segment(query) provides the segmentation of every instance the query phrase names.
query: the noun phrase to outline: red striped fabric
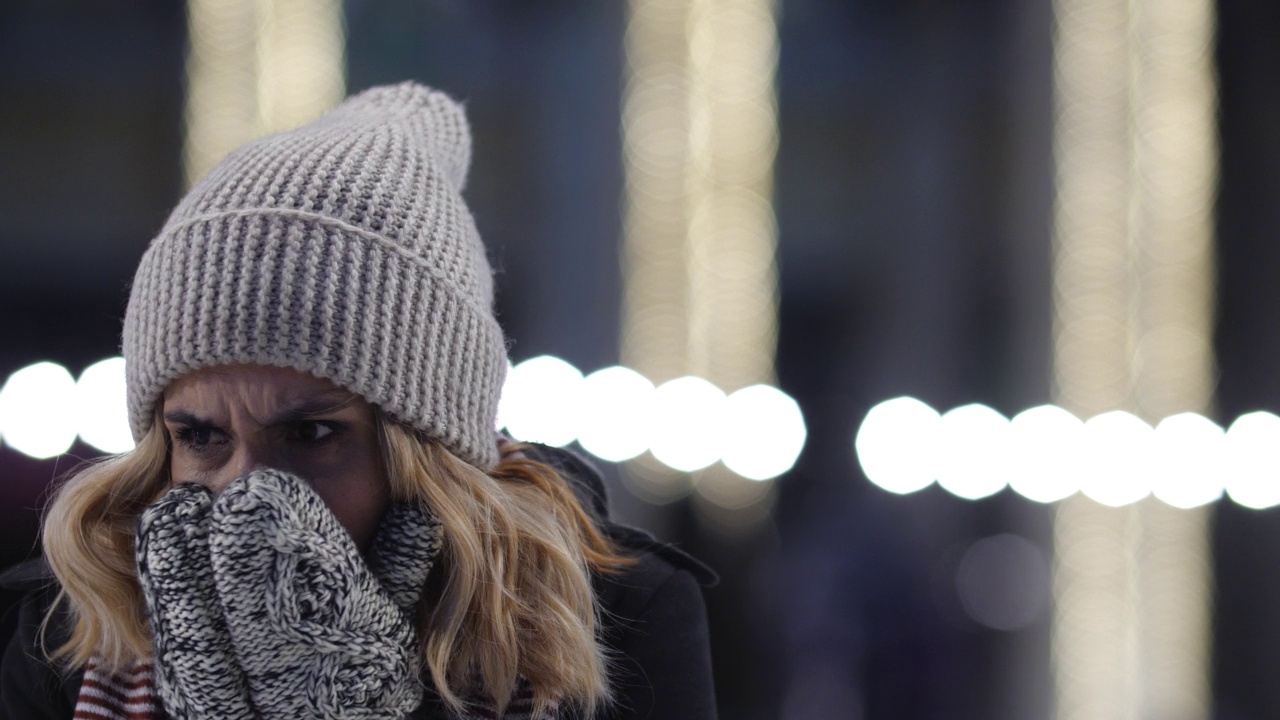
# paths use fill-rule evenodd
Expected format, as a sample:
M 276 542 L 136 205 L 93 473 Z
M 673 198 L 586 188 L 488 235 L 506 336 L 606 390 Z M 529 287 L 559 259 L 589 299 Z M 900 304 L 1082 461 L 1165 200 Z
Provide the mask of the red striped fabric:
M 154 691 L 152 679 L 152 663 L 148 661 L 139 661 L 123 672 L 109 674 L 99 670 L 97 661 L 91 661 L 85 671 L 73 717 L 77 720 L 157 720 L 162 717 Z
M 86 668 L 73 716 L 74 720 L 166 720 L 167 716 L 156 696 L 153 681 L 153 664 L 151 660 L 137 662 L 125 671 L 109 674 L 98 669 L 98 664 L 95 659 Z M 552 720 L 558 716 L 558 703 L 553 703 L 546 714 L 534 716 L 532 690 L 526 679 L 520 678 L 516 694 L 502 715 L 502 720 Z M 471 707 L 468 720 L 499 720 L 492 706 Z

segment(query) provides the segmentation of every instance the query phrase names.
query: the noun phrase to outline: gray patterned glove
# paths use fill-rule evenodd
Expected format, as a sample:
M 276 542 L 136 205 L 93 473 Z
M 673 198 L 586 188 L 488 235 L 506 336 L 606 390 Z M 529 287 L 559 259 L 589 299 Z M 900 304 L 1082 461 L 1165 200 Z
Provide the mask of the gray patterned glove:
M 322 501 L 303 480 L 281 472 L 262 469 L 235 481 L 214 500 L 210 538 L 211 557 L 218 595 L 239 663 L 245 672 L 253 702 L 263 718 L 339 718 L 382 719 L 406 716 L 420 704 L 423 690 L 412 616 L 395 603 L 368 567 L 351 538 Z
M 209 517 L 214 498 L 204 487 L 182 483 L 143 512 L 137 537 L 136 555 L 139 577 L 152 630 L 155 656 L 155 682 L 158 695 L 171 715 L 178 719 L 219 718 L 246 720 L 254 718 L 245 677 L 235 658 L 231 638 L 221 614 L 209 552 Z
M 155 636 L 157 684 L 166 707 L 177 718 L 399 718 L 415 709 L 422 699 L 419 654 L 414 635 L 414 609 L 440 546 L 440 524 L 433 515 L 411 505 L 393 505 L 383 519 L 368 566 L 342 525 L 304 481 L 279 471 L 263 470 L 241 477 L 216 498 L 196 486 L 180 485 L 144 513 L 138 536 L 139 572 Z

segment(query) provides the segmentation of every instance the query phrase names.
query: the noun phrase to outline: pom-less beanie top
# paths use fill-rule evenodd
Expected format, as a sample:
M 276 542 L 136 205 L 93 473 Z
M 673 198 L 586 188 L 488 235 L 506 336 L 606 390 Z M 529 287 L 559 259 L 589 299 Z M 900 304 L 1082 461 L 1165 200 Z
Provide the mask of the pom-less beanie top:
M 245 363 L 294 368 L 325 378 L 366 398 L 392 417 L 422 431 L 477 467 L 488 469 L 496 464 L 495 419 L 507 362 L 504 338 L 493 312 L 492 275 L 479 234 L 461 196 L 470 162 L 470 131 L 462 108 L 443 93 L 411 83 L 365 90 L 310 125 L 256 141 L 232 153 L 187 193 L 146 251 L 134 279 L 123 332 L 130 424 L 138 440 L 153 423 L 154 407 L 170 382 L 201 367 Z

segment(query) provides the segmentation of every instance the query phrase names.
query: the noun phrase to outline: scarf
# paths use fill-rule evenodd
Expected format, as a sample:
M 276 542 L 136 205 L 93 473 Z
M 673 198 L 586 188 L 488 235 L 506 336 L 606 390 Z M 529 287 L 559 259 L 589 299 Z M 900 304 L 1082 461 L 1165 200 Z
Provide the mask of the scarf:
M 96 662 L 91 662 L 85 671 L 73 717 L 77 720 L 170 720 L 161 705 L 154 688 L 152 660 L 137 662 L 126 671 L 112 674 L 99 670 Z M 535 714 L 532 687 L 522 678 L 514 696 L 500 717 L 492 704 L 471 703 L 472 710 L 460 720 L 557 720 L 558 708 L 554 705 L 544 714 Z
M 424 691 L 414 618 L 421 592 L 441 545 L 440 523 L 434 515 L 414 505 L 394 504 L 383 519 L 367 561 L 330 511 L 304 480 L 277 471 L 259 470 L 237 480 L 216 497 L 198 485 L 180 484 L 144 512 L 139 524 L 136 558 L 154 643 L 154 657 L 118 673 L 103 673 L 96 662 L 87 667 L 74 717 L 99 720 L 196 719 L 348 718 L 362 720 L 409 718 L 422 703 Z M 557 709 L 534 715 L 532 686 L 523 677 L 501 716 L 480 691 L 466 692 L 463 720 L 555 720 Z
M 73 717 L 77 720 L 170 720 L 163 710 L 154 689 L 152 660 L 137 662 L 126 671 L 112 674 L 99 670 L 96 662 L 91 662 L 85 671 Z M 557 720 L 558 708 L 554 705 L 544 714 L 535 714 L 532 687 L 522 678 L 514 696 L 500 717 L 492 704 L 486 705 L 473 701 L 471 712 L 460 720 Z

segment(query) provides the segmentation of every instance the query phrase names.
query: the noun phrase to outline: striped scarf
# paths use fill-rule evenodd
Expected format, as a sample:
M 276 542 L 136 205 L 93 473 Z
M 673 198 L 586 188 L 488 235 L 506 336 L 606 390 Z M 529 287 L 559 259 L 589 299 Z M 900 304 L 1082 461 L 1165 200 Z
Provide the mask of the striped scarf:
M 77 720 L 157 720 L 166 717 L 155 694 L 153 682 L 153 664 L 149 661 L 139 661 L 124 672 L 110 674 L 99 671 L 97 661 L 91 661 L 85 671 L 73 717 Z
M 96 661 L 91 661 L 86 669 L 73 715 L 74 720 L 169 720 L 155 692 L 153 680 L 154 667 L 151 660 L 137 662 L 126 671 L 112 674 L 99 670 Z M 553 705 L 547 713 L 535 714 L 532 687 L 522 678 L 516 693 L 501 717 L 493 706 L 473 705 L 469 716 L 460 720 L 556 720 L 558 709 Z

